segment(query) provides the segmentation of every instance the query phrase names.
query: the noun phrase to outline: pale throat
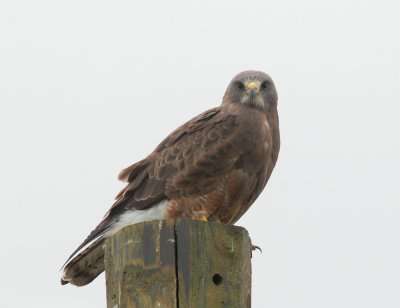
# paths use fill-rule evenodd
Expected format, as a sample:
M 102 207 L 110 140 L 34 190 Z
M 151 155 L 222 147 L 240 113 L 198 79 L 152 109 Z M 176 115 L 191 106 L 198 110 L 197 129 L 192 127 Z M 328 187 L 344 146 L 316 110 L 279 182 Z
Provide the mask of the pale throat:
M 252 101 L 250 94 L 246 93 L 242 96 L 240 103 L 241 101 L 241 104 L 252 104 L 258 106 L 256 107 L 264 108 L 264 106 L 265 106 L 263 97 L 261 95 L 257 94 L 255 96 Z

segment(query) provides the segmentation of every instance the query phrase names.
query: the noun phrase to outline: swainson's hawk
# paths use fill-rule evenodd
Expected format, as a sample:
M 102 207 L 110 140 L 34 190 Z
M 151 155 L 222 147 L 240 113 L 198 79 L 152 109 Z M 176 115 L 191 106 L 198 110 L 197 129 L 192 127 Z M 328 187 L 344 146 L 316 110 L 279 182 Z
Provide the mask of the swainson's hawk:
M 140 222 L 158 219 L 182 217 L 191 219 L 215 221 L 227 224 L 233 224 L 242 216 L 259 195 L 265 186 L 277 161 L 280 145 L 279 127 L 277 108 L 277 93 L 273 82 L 267 74 L 257 71 L 246 71 L 235 76 L 228 86 L 220 106 L 204 112 L 173 131 L 149 156 L 125 169 L 119 175 L 119 179 L 126 181 L 128 185 L 116 196 L 116 201 L 102 221 L 68 259 L 63 269 L 62 284 L 70 283 L 79 286 L 87 285 L 104 270 L 103 246 L 106 239 L 125 226 Z

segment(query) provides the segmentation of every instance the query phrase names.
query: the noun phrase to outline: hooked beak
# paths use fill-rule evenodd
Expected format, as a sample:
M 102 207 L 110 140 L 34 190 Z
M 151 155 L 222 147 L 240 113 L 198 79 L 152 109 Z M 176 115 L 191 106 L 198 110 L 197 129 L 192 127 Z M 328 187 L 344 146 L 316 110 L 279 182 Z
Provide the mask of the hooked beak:
M 252 101 L 253 101 L 256 95 L 259 91 L 260 87 L 259 82 L 252 80 L 246 84 L 246 89 L 250 96 Z
M 262 96 L 261 94 L 260 96 L 261 87 L 261 83 L 258 79 L 254 79 L 252 80 L 248 80 L 248 81 L 244 83 L 245 87 L 245 94 L 244 92 L 241 98 L 241 102 L 242 104 L 246 104 L 254 106 L 258 108 L 264 108 L 264 100 Z

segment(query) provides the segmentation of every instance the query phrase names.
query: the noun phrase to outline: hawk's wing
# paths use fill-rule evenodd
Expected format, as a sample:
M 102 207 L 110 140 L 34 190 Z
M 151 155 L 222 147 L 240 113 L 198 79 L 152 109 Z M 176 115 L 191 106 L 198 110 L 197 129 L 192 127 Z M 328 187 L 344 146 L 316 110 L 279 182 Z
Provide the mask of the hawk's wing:
M 166 198 L 170 198 L 177 194 L 188 195 L 197 193 L 206 186 L 212 185 L 210 178 L 226 172 L 231 163 L 227 158 L 234 156 L 233 144 L 229 150 L 229 143 L 233 142 L 234 131 L 237 126 L 234 115 L 223 112 L 217 107 L 201 114 L 172 132 L 147 158 L 121 171 L 119 178 L 128 181 L 128 185 L 118 194 L 116 202 L 110 210 L 111 216 L 127 209 L 145 209 Z M 203 180 L 209 178 L 208 183 Z

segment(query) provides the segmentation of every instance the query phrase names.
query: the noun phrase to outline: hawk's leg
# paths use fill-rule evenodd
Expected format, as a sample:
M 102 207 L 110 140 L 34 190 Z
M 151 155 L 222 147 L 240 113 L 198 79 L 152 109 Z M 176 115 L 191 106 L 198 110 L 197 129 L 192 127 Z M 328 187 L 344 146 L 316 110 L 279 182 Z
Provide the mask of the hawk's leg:
M 206 211 L 203 211 L 199 212 L 200 216 L 199 214 L 198 220 L 203 221 L 208 221 L 207 214 L 207 212 Z
M 206 211 L 202 210 L 203 211 L 197 211 L 193 212 L 191 219 L 201 221 L 208 221 L 208 215 Z
M 203 214 L 203 216 L 202 214 L 199 218 L 200 221 L 208 221 L 207 216 Z

